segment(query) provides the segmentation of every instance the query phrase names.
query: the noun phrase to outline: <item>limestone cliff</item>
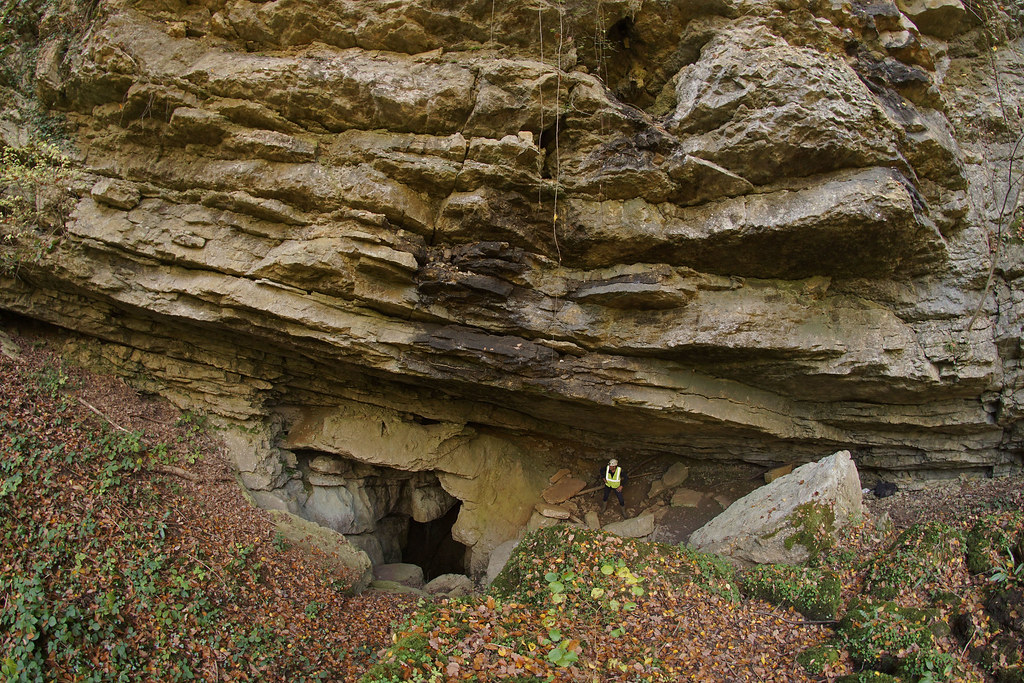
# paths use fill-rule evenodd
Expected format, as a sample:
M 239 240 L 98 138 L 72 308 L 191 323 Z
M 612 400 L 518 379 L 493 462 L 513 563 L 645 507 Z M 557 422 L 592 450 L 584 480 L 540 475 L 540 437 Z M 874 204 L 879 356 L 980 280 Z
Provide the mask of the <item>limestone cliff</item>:
M 1019 7 L 945 0 L 812 0 L 539 0 L 535 3 L 335 0 L 101 0 L 70 27 L 54 8 L 39 11 L 31 86 L 43 107 L 66 114 L 83 175 L 62 240 L 3 273 L 0 307 L 102 339 L 77 351 L 192 409 L 220 416 L 243 479 L 263 505 L 283 507 L 362 539 L 377 561 L 393 556 L 378 530 L 398 518 L 433 519 L 462 501 L 455 537 L 471 548 L 470 570 L 481 571 L 489 551 L 524 525 L 547 475 L 572 458 L 672 454 L 682 458 L 786 462 L 848 449 L 862 470 L 923 475 L 1002 472 L 1022 464 L 1021 322 L 1024 311 L 1020 241 L 1007 240 L 1019 201 L 1022 68 Z M 1 130 L 9 146 L 25 139 L 31 121 L 8 114 Z M 3 247 L 28 253 L 24 233 Z

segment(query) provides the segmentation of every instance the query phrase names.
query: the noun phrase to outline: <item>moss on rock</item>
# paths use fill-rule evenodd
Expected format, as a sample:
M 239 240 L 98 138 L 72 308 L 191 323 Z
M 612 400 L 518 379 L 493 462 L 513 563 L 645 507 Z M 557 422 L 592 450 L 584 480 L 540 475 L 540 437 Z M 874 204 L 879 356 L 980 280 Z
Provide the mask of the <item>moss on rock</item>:
M 785 548 L 789 550 L 798 545 L 803 546 L 808 552 L 810 560 L 815 560 L 824 552 L 831 549 L 835 544 L 835 527 L 836 517 L 834 509 L 829 505 L 813 502 L 809 502 L 797 506 L 787 519 L 789 526 L 795 530 L 784 541 Z
M 987 515 L 981 518 L 966 535 L 966 560 L 968 569 L 973 573 L 989 572 L 1004 566 L 1011 557 L 1019 559 L 1024 556 L 1024 513 L 1015 511 Z
M 741 587 L 744 593 L 784 607 L 791 607 L 809 619 L 820 620 L 830 620 L 835 618 L 840 604 L 841 582 L 836 574 L 830 571 L 813 568 L 788 565 L 759 565 L 741 574 Z
M 867 590 L 872 596 L 886 600 L 891 599 L 904 592 L 924 585 L 941 584 L 948 575 L 964 565 L 964 549 L 963 534 L 960 530 L 942 523 L 915 524 L 900 534 L 892 545 L 869 561 L 866 577 Z

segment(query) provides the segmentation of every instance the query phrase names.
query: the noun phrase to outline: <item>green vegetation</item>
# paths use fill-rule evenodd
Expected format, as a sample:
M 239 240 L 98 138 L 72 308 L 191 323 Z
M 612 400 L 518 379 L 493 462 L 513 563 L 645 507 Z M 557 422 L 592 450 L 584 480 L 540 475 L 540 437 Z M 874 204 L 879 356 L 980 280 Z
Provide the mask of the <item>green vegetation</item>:
M 74 680 L 87 681 L 208 679 L 214 676 L 235 680 L 335 680 L 348 673 L 350 654 L 340 647 L 343 642 L 353 647 L 369 641 L 339 628 L 325 634 L 321 623 L 340 621 L 345 602 L 334 582 L 341 575 L 326 575 L 323 567 L 297 552 L 275 546 L 269 524 L 259 531 L 212 513 L 155 472 L 168 456 L 168 448 L 148 443 L 142 433 L 100 426 L 64 393 L 74 385 L 75 373 L 56 361 L 17 375 L 6 362 L 0 364 L 0 583 L 0 679 L 11 681 Z M 282 581 L 287 584 L 290 597 L 283 600 Z
M 64 152 L 54 144 L 39 140 L 33 140 L 21 147 L 7 147 L 0 149 L 0 275 L 16 274 L 20 264 L 29 260 L 37 262 L 55 248 L 62 236 L 74 199 L 70 189 L 77 172 Z
M 932 648 L 935 638 L 932 628 L 934 617 L 928 612 L 914 608 L 904 608 L 893 602 L 877 603 L 861 603 L 851 606 L 839 624 L 839 636 L 856 665 L 882 671 L 895 670 L 901 653 L 912 647 L 927 650 Z
M 831 549 L 835 544 L 835 513 L 831 506 L 818 503 L 806 503 L 796 507 L 788 520 L 794 531 L 784 541 L 785 549 L 791 549 L 798 544 L 808 551 L 810 561 L 815 561 L 822 553 Z
M 833 572 L 805 566 L 777 565 L 758 565 L 741 574 L 741 587 L 744 594 L 765 600 L 773 604 L 792 608 L 813 620 L 831 620 L 835 618 L 840 605 L 841 585 L 839 577 Z
M 841 655 L 840 649 L 835 644 L 826 644 L 806 649 L 797 655 L 796 660 L 802 666 L 812 675 L 819 676 L 823 674 L 827 667 L 834 666 L 840 661 Z
M 891 546 L 871 560 L 867 566 L 866 586 L 870 594 L 881 599 L 891 599 L 902 593 L 923 588 L 936 591 L 943 587 L 947 576 L 964 566 L 964 532 L 945 524 L 937 523 L 927 523 L 912 526 L 900 534 Z
M 985 515 L 973 526 L 966 536 L 966 560 L 968 569 L 974 573 L 988 573 L 994 583 L 1019 586 L 1024 585 L 1024 513 L 1017 511 Z

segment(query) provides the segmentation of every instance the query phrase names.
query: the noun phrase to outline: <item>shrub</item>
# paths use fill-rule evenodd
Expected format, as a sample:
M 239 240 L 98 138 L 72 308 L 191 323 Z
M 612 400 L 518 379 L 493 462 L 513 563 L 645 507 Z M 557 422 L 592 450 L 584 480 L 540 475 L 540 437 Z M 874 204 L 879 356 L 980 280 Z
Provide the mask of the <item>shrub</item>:
M 809 619 L 818 620 L 831 620 L 835 618 L 840 603 L 841 583 L 837 575 L 829 571 L 806 567 L 786 565 L 759 565 L 743 573 L 741 580 L 741 587 L 746 594 L 785 607 L 791 607 Z

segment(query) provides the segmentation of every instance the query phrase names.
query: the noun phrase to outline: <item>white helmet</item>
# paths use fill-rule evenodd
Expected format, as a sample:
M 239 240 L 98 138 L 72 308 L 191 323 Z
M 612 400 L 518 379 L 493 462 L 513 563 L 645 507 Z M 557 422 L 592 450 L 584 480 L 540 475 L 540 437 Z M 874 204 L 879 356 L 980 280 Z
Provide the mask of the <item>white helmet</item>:
M 612 458 L 609 462 L 609 467 L 615 467 L 619 464 L 618 463 L 617 459 Z

